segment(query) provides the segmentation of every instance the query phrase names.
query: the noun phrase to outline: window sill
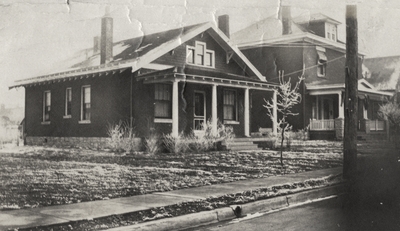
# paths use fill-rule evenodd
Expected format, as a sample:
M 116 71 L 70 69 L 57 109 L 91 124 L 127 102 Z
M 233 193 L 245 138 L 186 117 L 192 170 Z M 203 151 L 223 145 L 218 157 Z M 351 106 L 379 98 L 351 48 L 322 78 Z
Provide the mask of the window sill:
M 326 78 L 326 75 L 323 75 L 317 74 L 317 77 L 324 78 Z
M 161 118 L 154 118 L 154 123 L 172 123 L 172 119 L 169 119 L 165 118 L 167 119 Z
M 80 124 L 89 124 L 92 122 L 89 120 L 82 120 L 77 122 Z
M 234 121 L 228 120 L 223 122 L 225 123 L 224 124 L 238 125 L 241 123 L 238 121 Z
M 40 125 L 50 125 L 50 121 L 44 121 L 40 123 L 42 124 Z
M 212 69 L 215 69 L 215 65 L 213 66 L 199 65 L 201 64 L 188 63 L 186 62 L 187 65 L 195 66 L 196 67 L 200 67 Z
M 65 115 L 64 114 L 63 119 L 68 119 L 73 117 L 70 115 Z

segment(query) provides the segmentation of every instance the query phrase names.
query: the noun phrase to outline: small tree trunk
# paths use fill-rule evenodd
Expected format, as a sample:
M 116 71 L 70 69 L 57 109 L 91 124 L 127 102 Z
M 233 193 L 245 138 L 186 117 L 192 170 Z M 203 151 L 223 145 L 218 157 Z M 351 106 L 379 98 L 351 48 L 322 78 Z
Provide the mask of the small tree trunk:
M 282 168 L 283 170 L 283 150 L 284 136 L 285 128 L 284 130 L 285 126 L 285 124 L 284 122 L 281 134 L 281 144 L 280 155 L 280 159 Z

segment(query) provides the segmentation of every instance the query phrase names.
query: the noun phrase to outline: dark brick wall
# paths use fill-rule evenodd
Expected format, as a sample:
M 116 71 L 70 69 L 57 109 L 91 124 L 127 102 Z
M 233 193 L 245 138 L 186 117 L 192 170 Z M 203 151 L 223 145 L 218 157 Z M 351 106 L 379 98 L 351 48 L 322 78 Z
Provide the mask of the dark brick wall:
M 264 107 L 265 103 L 264 99 L 268 100 L 272 99 L 273 95 L 273 92 L 269 91 L 251 90 L 250 92 L 251 98 L 250 113 L 250 132 L 258 132 L 259 128 L 272 128 L 272 122 L 271 118 L 267 115 L 268 110 Z
M 28 136 L 85 137 L 103 137 L 107 136 L 107 128 L 108 124 L 118 123 L 118 121 L 129 121 L 130 101 L 129 93 L 130 91 L 130 72 L 126 70 L 123 74 L 117 75 L 84 78 L 70 81 L 69 80 L 56 83 L 40 85 L 26 88 L 26 132 Z M 81 109 L 81 88 L 85 85 L 91 85 L 91 124 L 79 124 Z M 47 90 L 51 90 L 51 101 L 50 124 L 46 125 L 41 124 L 43 119 L 43 92 Z M 65 88 L 72 87 L 72 117 L 67 119 L 63 118 L 65 111 Z

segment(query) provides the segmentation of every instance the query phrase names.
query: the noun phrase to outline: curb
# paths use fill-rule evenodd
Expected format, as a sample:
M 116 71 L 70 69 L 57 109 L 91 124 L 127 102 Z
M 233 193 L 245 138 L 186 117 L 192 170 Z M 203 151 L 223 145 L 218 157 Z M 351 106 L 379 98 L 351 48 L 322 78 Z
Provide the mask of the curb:
M 242 210 L 241 216 L 258 212 L 264 212 L 284 208 L 309 201 L 311 202 L 316 199 L 345 193 L 346 190 L 345 183 L 341 183 L 336 185 L 313 189 L 293 194 L 282 196 L 272 198 L 239 205 L 232 205 L 229 207 L 221 208 L 209 211 L 205 211 L 176 217 L 157 220 L 134 225 L 108 229 L 108 231 L 134 231 L 138 230 L 149 231 L 160 231 L 177 230 L 182 229 L 215 223 L 236 218 L 233 209 L 239 206 Z

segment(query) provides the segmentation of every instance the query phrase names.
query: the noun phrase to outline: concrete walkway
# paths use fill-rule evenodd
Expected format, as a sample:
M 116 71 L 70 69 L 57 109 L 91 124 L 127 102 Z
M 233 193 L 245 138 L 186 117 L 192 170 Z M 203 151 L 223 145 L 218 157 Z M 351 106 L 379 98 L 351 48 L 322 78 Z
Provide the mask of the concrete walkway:
M 155 207 L 167 206 L 181 202 L 200 199 L 204 199 L 210 196 L 217 196 L 230 193 L 234 193 L 276 185 L 304 181 L 311 178 L 317 178 L 332 175 L 336 175 L 342 172 L 342 168 L 332 168 L 295 174 L 248 180 L 239 181 L 228 183 L 164 192 L 106 200 L 54 206 L 7 211 L 0 212 L 0 230 L 6 230 L 10 228 L 23 228 L 48 225 L 57 224 L 80 220 L 89 219 L 111 215 L 132 212 L 149 209 Z

